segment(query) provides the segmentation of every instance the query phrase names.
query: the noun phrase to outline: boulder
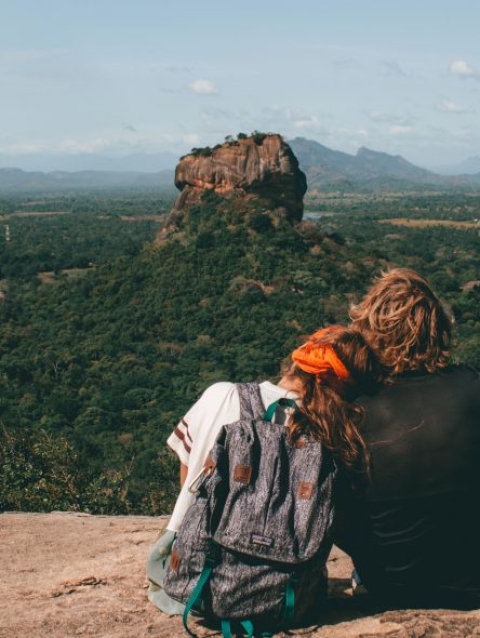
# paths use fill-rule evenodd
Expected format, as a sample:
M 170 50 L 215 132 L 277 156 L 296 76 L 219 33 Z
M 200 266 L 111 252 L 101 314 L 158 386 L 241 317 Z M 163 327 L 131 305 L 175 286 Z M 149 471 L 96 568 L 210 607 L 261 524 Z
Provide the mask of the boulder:
M 279 134 L 255 134 L 251 136 L 228 141 L 213 148 L 193 149 L 191 153 L 181 158 L 175 170 L 175 185 L 181 191 L 167 219 L 167 223 L 177 222 L 182 216 L 182 212 L 201 203 L 203 194 L 210 192 L 226 197 L 249 199 L 261 199 L 268 209 L 284 216 L 293 223 L 300 221 L 303 215 L 303 197 L 307 189 L 306 177 L 299 168 L 298 161 L 290 147 Z

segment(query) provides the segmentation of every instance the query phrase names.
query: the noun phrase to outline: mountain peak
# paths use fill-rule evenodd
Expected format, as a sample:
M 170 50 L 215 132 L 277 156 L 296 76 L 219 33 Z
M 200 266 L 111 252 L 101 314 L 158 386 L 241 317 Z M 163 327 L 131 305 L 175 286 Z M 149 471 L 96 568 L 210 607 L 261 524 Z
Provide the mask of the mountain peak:
M 297 138 L 291 141 L 292 147 L 298 158 L 301 166 L 306 170 L 309 189 L 359 190 L 363 191 L 399 189 L 438 182 L 439 177 L 427 170 L 413 165 L 400 155 L 391 155 L 387 153 L 372 150 L 364 146 L 360 147 L 355 155 L 330 150 L 318 143 L 301 138 Z

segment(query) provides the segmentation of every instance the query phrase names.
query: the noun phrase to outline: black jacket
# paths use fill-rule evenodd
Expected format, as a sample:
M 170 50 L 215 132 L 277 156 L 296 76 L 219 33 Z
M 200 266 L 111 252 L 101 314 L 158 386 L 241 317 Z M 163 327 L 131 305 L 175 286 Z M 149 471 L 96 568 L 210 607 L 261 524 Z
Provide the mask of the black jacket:
M 336 544 L 351 555 L 363 581 L 370 590 L 384 596 L 424 596 L 426 592 L 435 597 L 437 592 L 480 592 L 480 377 L 476 371 L 466 366 L 453 366 L 436 374 L 413 373 L 400 376 L 393 385 L 386 387 L 373 397 L 361 397 L 358 402 L 365 408 L 366 420 L 363 433 L 371 453 L 372 467 L 369 485 L 364 491 L 340 488 L 337 500 Z

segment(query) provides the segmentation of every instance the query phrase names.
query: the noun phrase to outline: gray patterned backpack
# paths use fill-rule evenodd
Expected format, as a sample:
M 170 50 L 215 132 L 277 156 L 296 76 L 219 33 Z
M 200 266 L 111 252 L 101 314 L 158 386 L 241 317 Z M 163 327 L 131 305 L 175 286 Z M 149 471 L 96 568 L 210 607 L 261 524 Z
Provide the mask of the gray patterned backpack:
M 240 420 L 222 427 L 196 486 L 196 499 L 187 512 L 172 549 L 170 565 L 165 576 L 164 587 L 168 595 L 185 604 L 184 626 L 191 635 L 187 622 L 190 611 L 211 620 L 221 621 L 223 636 L 231 636 L 238 628 L 249 636 L 260 633 L 267 635 L 291 625 L 303 623 L 321 607 L 326 594 L 326 561 L 332 545 L 331 528 L 333 515 L 332 492 L 336 469 L 331 455 L 318 440 L 304 436 L 292 444 L 286 427 L 270 422 L 277 409 L 284 404 L 294 407 L 294 401 L 285 399 L 270 405 L 266 413 L 257 383 L 237 385 L 240 398 Z

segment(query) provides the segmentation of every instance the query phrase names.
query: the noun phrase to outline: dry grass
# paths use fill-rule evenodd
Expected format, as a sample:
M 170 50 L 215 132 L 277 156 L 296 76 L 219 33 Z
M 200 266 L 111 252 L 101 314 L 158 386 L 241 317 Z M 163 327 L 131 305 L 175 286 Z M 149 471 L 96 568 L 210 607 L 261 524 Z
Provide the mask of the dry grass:
M 382 224 L 389 224 L 408 227 L 421 228 L 436 226 L 440 226 L 464 229 L 480 229 L 480 225 L 478 222 L 456 221 L 452 220 L 418 219 L 393 218 L 389 219 L 381 219 L 377 221 Z
M 160 215 L 155 215 L 147 215 L 127 216 L 125 215 L 120 217 L 121 221 L 129 222 L 152 221 L 159 223 L 164 220 L 164 216 Z

